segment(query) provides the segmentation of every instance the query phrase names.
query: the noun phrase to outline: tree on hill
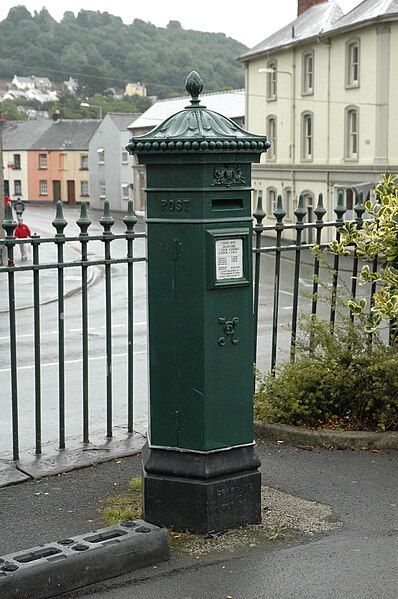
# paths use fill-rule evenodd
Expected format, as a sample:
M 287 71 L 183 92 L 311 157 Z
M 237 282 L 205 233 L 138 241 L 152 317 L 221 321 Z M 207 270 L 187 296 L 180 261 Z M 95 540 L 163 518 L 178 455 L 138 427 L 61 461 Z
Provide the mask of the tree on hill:
M 102 92 L 110 86 L 123 87 L 128 81 L 140 81 L 146 86 L 150 95 L 169 97 L 182 94 L 186 75 L 192 69 L 198 70 L 204 78 L 207 92 L 243 87 L 244 81 L 243 67 L 236 62 L 236 57 L 246 50 L 246 46 L 222 33 L 210 33 L 184 29 L 179 21 L 171 20 L 166 27 L 162 28 L 136 18 L 131 24 L 124 24 L 122 19 L 107 12 L 80 10 L 76 17 L 71 11 L 65 11 L 62 21 L 56 22 L 45 7 L 32 15 L 25 6 L 14 6 L 0 25 L 0 77 L 11 77 L 16 73 L 23 76 L 34 74 L 47 77 L 59 83 L 71 76 L 76 77 L 87 95 Z

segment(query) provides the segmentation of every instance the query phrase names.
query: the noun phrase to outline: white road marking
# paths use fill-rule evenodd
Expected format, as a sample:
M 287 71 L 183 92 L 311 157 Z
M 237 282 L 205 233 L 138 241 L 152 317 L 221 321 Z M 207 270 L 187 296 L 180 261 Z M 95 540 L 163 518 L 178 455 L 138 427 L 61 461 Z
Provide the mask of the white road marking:
M 17 341 L 22 338 L 34 337 L 34 333 L 26 334 L 17 334 Z M 41 333 L 41 337 L 48 335 L 54 335 L 58 334 L 58 330 L 52 331 L 45 331 Z M 82 328 L 69 328 L 64 332 L 82 332 Z M 127 320 L 126 323 L 112 325 L 112 328 L 127 327 Z M 133 326 L 142 326 L 147 324 L 146 320 L 141 322 L 135 322 Z M 4 336 L 0 337 L 0 341 L 3 340 L 8 340 L 10 336 Z M 88 333 L 97 331 L 93 328 L 90 328 Z M 104 324 L 97 328 L 106 328 Z
M 66 360 L 63 364 L 71 364 L 80 363 L 84 360 L 81 358 L 73 360 Z M 106 359 L 107 356 L 96 356 L 92 357 L 88 357 L 89 361 L 92 361 Z M 59 362 L 55 362 L 47 363 L 40 364 L 42 368 L 49 366 L 58 366 Z M 18 370 L 34 369 L 35 365 L 33 363 L 32 365 L 20 366 Z M 111 358 L 117 358 L 129 356 L 127 352 L 122 354 L 113 354 Z M 147 350 L 137 352 L 133 352 L 133 355 L 142 355 L 147 353 Z M 12 369 L 8 368 L 0 369 L 0 373 L 3 372 L 8 372 Z

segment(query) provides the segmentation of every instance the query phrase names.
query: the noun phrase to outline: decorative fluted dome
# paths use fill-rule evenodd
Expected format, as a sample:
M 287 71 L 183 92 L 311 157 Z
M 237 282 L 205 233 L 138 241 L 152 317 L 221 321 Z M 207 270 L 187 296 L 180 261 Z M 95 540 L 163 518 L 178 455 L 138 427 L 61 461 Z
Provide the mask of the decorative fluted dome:
M 203 88 L 203 80 L 197 72 L 193 71 L 188 76 L 186 82 L 186 89 L 191 96 L 191 105 L 170 117 L 146 134 L 141 136 L 133 137 L 126 149 L 131 153 L 141 153 L 162 151 L 175 152 L 226 151 L 261 152 L 266 150 L 270 145 L 266 137 L 252 134 L 239 127 L 234 121 L 216 112 L 206 109 L 200 102 L 199 95 Z

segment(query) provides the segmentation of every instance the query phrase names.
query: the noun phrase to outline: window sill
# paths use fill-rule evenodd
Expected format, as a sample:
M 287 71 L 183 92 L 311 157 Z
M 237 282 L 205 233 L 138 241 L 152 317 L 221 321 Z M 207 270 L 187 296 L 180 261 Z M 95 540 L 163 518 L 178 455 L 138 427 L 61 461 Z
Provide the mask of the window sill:
M 99 160 L 98 165 L 103 165 L 106 163 L 104 161 L 100 161 Z
M 344 157 L 344 162 L 353 163 L 358 162 L 358 157 Z
M 300 161 L 304 163 L 311 163 L 313 162 L 313 158 L 312 157 L 310 158 L 301 158 Z
M 277 97 L 276 96 L 274 97 L 267 97 L 266 100 L 268 102 L 272 102 L 277 101 Z
M 348 83 L 345 85 L 345 89 L 347 90 L 352 89 L 358 89 L 360 86 L 359 82 L 357 83 Z
M 302 91 L 301 94 L 303 96 L 310 96 L 314 95 L 314 91 L 312 90 L 308 90 L 310 91 Z
M 46 167 L 39 167 L 38 170 L 48 170 L 48 169 L 47 165 Z
M 80 197 L 89 197 L 89 194 L 80 194 Z
M 82 167 L 78 170 L 83 171 L 87 171 L 90 169 L 87 167 Z

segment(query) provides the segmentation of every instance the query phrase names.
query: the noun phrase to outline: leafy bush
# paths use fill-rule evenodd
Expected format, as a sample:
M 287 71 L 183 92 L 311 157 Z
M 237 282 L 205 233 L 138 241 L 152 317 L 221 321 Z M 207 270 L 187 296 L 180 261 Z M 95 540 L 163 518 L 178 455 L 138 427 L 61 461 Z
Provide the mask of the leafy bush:
M 340 241 L 334 241 L 329 248 L 335 253 L 349 255 L 350 248 L 354 248 L 358 256 L 370 261 L 376 257 L 380 260 L 381 266 L 377 273 L 372 273 L 369 264 L 365 264 L 360 272 L 359 279 L 360 284 L 376 284 L 377 289 L 373 295 L 369 315 L 366 314 L 367 301 L 363 298 L 359 302 L 352 299 L 348 302 L 348 306 L 354 314 L 365 319 L 365 328 L 366 332 L 372 332 L 379 328 L 387 320 L 391 330 L 391 341 L 398 341 L 398 175 L 385 172 L 375 190 L 377 198 L 376 202 L 369 201 L 365 202 L 365 210 L 372 218 L 363 220 L 363 225 L 360 229 L 356 223 L 348 222 L 340 229 Z
M 398 430 L 398 354 L 396 346 L 386 347 L 375 339 L 372 347 L 365 332 L 349 321 L 335 325 L 333 335 L 328 322 L 308 319 L 303 335 L 298 344 L 298 352 L 294 363 L 286 362 L 277 367 L 275 372 L 260 377 L 254 399 L 254 412 L 257 420 L 295 425 L 302 425 L 315 428 L 321 427 L 374 430 Z

